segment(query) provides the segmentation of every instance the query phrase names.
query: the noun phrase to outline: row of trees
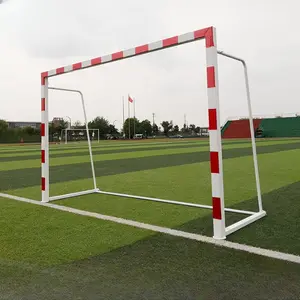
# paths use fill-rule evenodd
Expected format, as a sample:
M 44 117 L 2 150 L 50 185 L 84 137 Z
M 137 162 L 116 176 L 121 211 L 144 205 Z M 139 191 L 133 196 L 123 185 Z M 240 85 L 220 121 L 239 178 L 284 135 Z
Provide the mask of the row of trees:
M 181 129 L 178 125 L 174 125 L 172 121 L 165 121 L 161 122 L 160 126 L 153 124 L 147 119 L 141 121 L 136 118 L 126 119 L 122 130 L 120 131 L 114 126 L 116 125 L 110 123 L 106 118 L 98 116 L 87 124 L 90 129 L 99 129 L 101 139 L 105 138 L 109 135 L 114 136 L 123 136 L 132 138 L 134 134 L 142 134 L 145 136 L 154 136 L 163 135 L 167 136 L 181 134 L 195 134 L 200 133 L 200 127 L 197 127 L 193 124 L 188 126 L 184 125 Z M 13 139 L 18 139 L 19 141 L 22 139 L 33 141 L 34 139 L 39 140 L 40 130 L 39 128 L 26 127 L 22 128 L 9 128 L 6 121 L 0 119 L 0 141 L 7 140 L 4 142 L 9 142 Z M 62 119 L 58 122 L 49 122 L 49 133 L 50 137 L 56 136 L 60 136 L 62 130 L 68 128 L 69 123 Z M 72 128 L 85 130 L 85 125 L 77 121 L 72 126 Z
M 184 134 L 195 134 L 200 133 L 201 128 L 199 126 L 197 127 L 193 124 L 188 126 L 184 125 L 181 129 L 178 125 L 174 125 L 172 121 L 165 121 L 161 122 L 160 127 L 156 124 L 153 124 L 147 119 L 141 121 L 136 118 L 127 118 L 124 123 L 123 129 L 120 131 L 114 126 L 116 125 L 110 123 L 106 118 L 98 116 L 87 124 L 90 129 L 99 129 L 101 139 L 104 138 L 108 135 L 124 135 L 128 138 L 130 133 L 131 139 L 134 134 L 143 134 L 144 136 L 163 135 L 167 136 L 171 135 Z M 50 125 L 49 129 L 50 133 L 60 133 L 62 129 L 68 128 L 68 123 L 62 120 L 59 125 L 55 127 Z M 77 129 L 85 129 L 85 124 L 81 124 L 78 120 L 73 124 L 72 128 Z
M 141 121 L 136 118 L 127 118 L 124 123 L 123 130 L 120 132 L 116 129 L 114 125 L 110 124 L 106 118 L 98 117 L 88 124 L 90 129 L 98 129 L 103 134 L 119 135 L 124 135 L 127 137 L 131 136 L 131 139 L 134 134 L 142 134 L 145 136 L 150 136 L 165 135 L 165 136 L 181 134 L 195 134 L 200 133 L 201 129 L 200 127 L 193 124 L 188 126 L 184 125 L 181 129 L 178 125 L 174 125 L 172 121 L 165 121 L 161 122 L 161 128 L 157 124 L 153 124 L 147 119 Z

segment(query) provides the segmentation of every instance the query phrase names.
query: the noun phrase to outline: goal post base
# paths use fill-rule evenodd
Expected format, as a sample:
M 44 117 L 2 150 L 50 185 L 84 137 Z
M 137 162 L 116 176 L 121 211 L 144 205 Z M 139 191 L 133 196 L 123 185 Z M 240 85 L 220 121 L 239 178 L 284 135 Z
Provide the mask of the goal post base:
M 233 224 L 227 227 L 226 226 L 225 233 L 227 235 L 228 235 L 235 232 L 236 231 L 266 216 L 266 211 L 262 210 L 262 211 L 255 213 L 252 215 Z
M 93 190 L 88 190 L 77 192 L 66 194 L 60 195 L 49 197 L 49 201 L 53 201 L 65 199 L 75 197 L 91 194 L 96 193 L 100 190 L 98 189 L 91 189 Z

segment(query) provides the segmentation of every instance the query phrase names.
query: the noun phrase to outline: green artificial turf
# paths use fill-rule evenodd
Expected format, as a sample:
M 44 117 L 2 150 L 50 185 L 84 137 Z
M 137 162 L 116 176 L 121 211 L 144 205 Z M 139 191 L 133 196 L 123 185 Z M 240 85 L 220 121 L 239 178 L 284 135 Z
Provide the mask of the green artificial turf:
M 176 166 L 195 163 L 209 160 L 209 155 L 208 151 L 196 151 L 189 153 L 183 153 L 148 156 L 143 152 L 141 157 L 123 158 L 119 156 L 119 159 L 113 160 L 95 161 L 95 169 L 97 176 L 106 176 L 116 174 L 120 174 L 142 170 L 146 170 L 172 166 Z M 30 186 L 35 186 L 40 180 L 40 166 L 2 171 L 1 172 L 0 190 L 7 190 Z M 63 165 L 53 166 L 50 167 L 50 177 L 51 183 L 64 182 L 87 178 L 91 178 L 91 169 L 90 162 L 69 164 L 64 165 L 62 160 Z M 290 150 L 299 147 L 300 143 L 283 143 L 279 144 L 275 144 L 259 146 L 257 150 L 259 154 Z M 235 157 L 252 155 L 252 148 L 249 146 L 245 148 L 232 148 L 223 150 L 223 158 L 226 159 Z M 20 162 L 19 166 L 23 166 Z
M 148 231 L 6 199 L 0 199 L 0 299 L 192 299 L 300 299 L 300 266 L 254 255 Z M 207 141 L 186 141 L 162 143 L 107 143 L 94 144 L 97 180 L 99 187 L 105 190 L 157 197 L 206 204 L 211 204 L 210 167 Z M 296 140 L 258 141 L 259 163 L 264 206 L 267 211 L 267 217 L 229 236 L 228 240 L 300 255 L 299 214 L 300 175 L 297 162 L 300 152 L 300 143 Z M 212 236 L 212 211 L 102 195 L 89 195 L 55 202 L 59 204 L 202 234 Z M 224 165 L 225 201 L 227 206 L 243 209 L 257 209 L 253 163 L 249 141 L 235 141 L 224 142 Z M 34 166 L 38 161 L 27 159 L 39 154 L 38 147 L 25 147 L 23 153 L 17 148 L 0 147 L 0 190 L 16 195 L 40 200 L 40 166 Z M 50 160 L 58 166 L 51 166 L 51 195 L 93 188 L 88 154 L 82 155 L 87 145 L 52 145 L 50 155 L 56 157 Z M 227 225 L 239 219 L 236 214 L 226 213 Z M 18 156 L 14 161 L 14 151 Z

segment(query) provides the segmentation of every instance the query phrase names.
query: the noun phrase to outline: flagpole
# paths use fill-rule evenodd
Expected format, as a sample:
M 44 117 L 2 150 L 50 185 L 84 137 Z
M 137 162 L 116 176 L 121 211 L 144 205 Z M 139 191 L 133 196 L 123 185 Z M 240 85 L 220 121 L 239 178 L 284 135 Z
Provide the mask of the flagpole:
M 122 96 L 122 104 L 123 108 L 122 106 L 123 110 L 123 129 L 122 127 L 123 131 L 123 135 L 125 135 L 124 127 L 125 119 L 124 103 L 124 96 Z
M 134 125 L 133 129 L 134 131 L 133 135 L 135 136 L 135 132 L 136 134 L 135 129 L 136 129 L 135 126 L 136 125 L 135 118 L 135 99 L 134 97 L 133 102 L 134 116 L 134 124 L 132 125 Z
M 129 138 L 130 139 L 131 139 L 130 132 L 130 107 L 129 94 L 128 96 L 128 124 L 129 136 L 128 134 Z

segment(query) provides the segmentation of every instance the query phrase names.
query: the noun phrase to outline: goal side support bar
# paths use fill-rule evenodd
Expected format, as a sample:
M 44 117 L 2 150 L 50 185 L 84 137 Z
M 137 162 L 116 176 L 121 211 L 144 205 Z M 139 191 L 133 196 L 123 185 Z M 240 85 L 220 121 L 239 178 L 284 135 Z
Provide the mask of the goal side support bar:
M 253 121 L 253 117 L 251 101 L 250 90 L 249 80 L 247 66 L 245 60 L 227 53 L 223 51 L 218 50 L 217 53 L 222 56 L 241 62 L 243 66 L 244 70 L 244 75 L 247 99 L 248 113 L 250 130 L 251 140 L 253 159 L 256 184 L 256 185 L 258 204 L 259 212 L 264 212 L 263 209 L 261 191 L 259 172 L 258 162 L 257 158 L 257 154 L 255 138 L 255 134 Z
M 51 200 L 58 200 L 58 197 L 49 197 L 49 143 L 42 142 L 42 174 L 46 174 L 47 178 L 42 176 L 42 202 L 48 202 Z M 54 87 L 47 87 L 47 90 L 53 90 L 65 92 L 70 92 L 80 94 L 83 111 L 85 123 L 85 128 L 87 136 L 91 167 L 93 180 L 94 189 L 93 191 L 97 190 L 97 186 L 95 172 L 92 150 L 91 142 L 89 134 L 88 121 L 86 112 L 85 105 L 84 97 L 82 92 L 78 90 L 62 88 Z M 69 194 L 70 195 L 76 196 L 88 194 L 91 192 L 89 190 L 80 192 Z M 48 135 L 45 139 L 45 128 L 41 134 L 44 140 L 48 141 Z M 45 110 L 45 104 L 43 108 L 43 103 L 42 101 L 42 116 L 43 114 L 43 109 Z M 60 199 L 72 197 L 70 196 L 64 195 L 65 196 Z M 48 159 L 45 159 L 45 153 L 47 153 Z M 47 181 L 47 188 L 46 190 L 45 183 Z M 42 124 L 48 123 L 48 118 L 46 122 Z M 43 150 L 44 152 L 44 159 L 43 156 Z

